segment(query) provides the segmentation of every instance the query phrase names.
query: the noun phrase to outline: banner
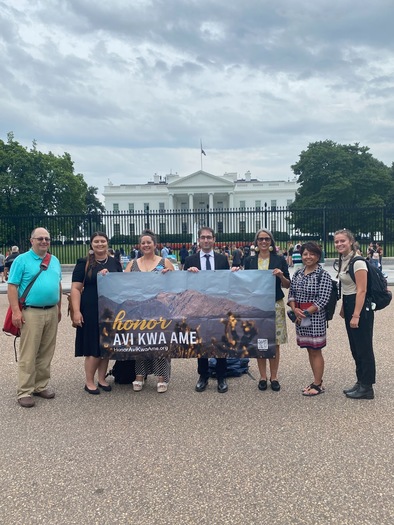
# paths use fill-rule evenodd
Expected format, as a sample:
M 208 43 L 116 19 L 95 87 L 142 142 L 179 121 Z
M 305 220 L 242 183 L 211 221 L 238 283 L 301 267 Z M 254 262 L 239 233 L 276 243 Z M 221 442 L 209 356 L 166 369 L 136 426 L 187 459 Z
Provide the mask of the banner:
M 113 359 L 132 359 L 140 357 L 162 357 L 183 358 L 206 357 L 273 357 L 275 353 L 275 278 L 270 270 L 265 271 L 257 270 L 232 272 L 223 270 L 197 272 L 176 271 L 163 274 L 159 272 L 133 272 L 98 275 L 99 321 L 101 356 Z

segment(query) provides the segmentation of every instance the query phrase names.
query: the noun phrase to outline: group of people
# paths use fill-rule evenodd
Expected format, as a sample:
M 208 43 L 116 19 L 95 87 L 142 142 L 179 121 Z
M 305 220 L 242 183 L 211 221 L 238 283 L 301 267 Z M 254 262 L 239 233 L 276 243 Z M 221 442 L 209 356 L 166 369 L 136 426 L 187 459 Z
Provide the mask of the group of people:
M 15 258 L 19 256 L 19 250 L 18 246 L 12 246 L 11 250 L 10 254 L 9 252 L 6 256 L 4 254 L 0 253 L 0 274 L 1 282 L 3 283 L 7 281 L 8 279 L 8 275 L 13 262 Z
M 283 289 L 288 289 L 288 315 L 295 322 L 297 345 L 307 350 L 313 378 L 311 383 L 303 389 L 302 394 L 309 397 L 322 394 L 325 390 L 323 383 L 324 361 L 322 350 L 326 345 L 326 318 L 325 307 L 328 303 L 332 285 L 331 278 L 319 263 L 322 254 L 320 246 L 314 242 L 305 242 L 300 249 L 303 266 L 295 272 L 291 280 L 286 258 L 278 253 L 273 235 L 268 229 L 260 229 L 255 235 L 253 252 L 244 261 L 244 270 L 257 270 L 270 271 L 275 277 L 276 354 L 271 359 L 257 358 L 260 376 L 257 388 L 262 391 L 267 390 L 269 381 L 271 390 L 278 392 L 281 388 L 278 375 L 281 345 L 287 343 L 286 308 Z M 59 260 L 53 255 L 47 261 L 51 237 L 45 228 L 36 228 L 31 235 L 31 249 L 14 260 L 8 281 L 8 295 L 14 325 L 21 329 L 20 355 L 18 366 L 18 403 L 26 409 L 35 405 L 34 396 L 51 399 L 56 395 L 48 386 L 51 362 L 55 348 L 57 329 L 61 316 L 61 270 Z M 85 379 L 85 392 L 94 395 L 111 391 L 112 387 L 106 380 L 108 360 L 101 357 L 99 340 L 97 275 L 123 271 L 120 261 L 109 254 L 109 240 L 105 232 L 95 232 L 91 237 L 88 257 L 78 260 L 73 272 L 70 299 L 72 307 L 72 321 L 76 328 L 75 355 L 84 357 Z M 373 349 L 373 330 L 374 314 L 367 296 L 367 265 L 362 259 L 354 262 L 354 281 L 349 274 L 349 265 L 356 252 L 354 235 L 348 230 L 344 229 L 335 232 L 334 243 L 339 255 L 338 277 L 342 285 L 343 300 L 340 315 L 344 318 L 351 351 L 356 365 L 356 383 L 343 391 L 347 397 L 357 399 L 370 399 L 374 398 L 375 364 Z M 215 235 L 212 228 L 202 227 L 198 233 L 199 250 L 184 259 L 183 270 L 191 272 L 230 270 L 229 258 L 214 251 Z M 170 259 L 157 254 L 157 240 L 153 231 L 145 230 L 140 237 L 141 257 L 130 260 L 124 272 L 167 272 L 175 270 Z M 136 376 L 133 386 L 134 391 L 142 391 L 146 376 L 153 373 L 157 378 L 157 392 L 166 392 L 170 379 L 171 359 L 162 357 L 136 359 Z M 195 389 L 199 393 L 207 389 L 209 377 L 208 358 L 198 358 L 198 379 Z M 225 394 L 229 390 L 226 378 L 227 360 L 219 357 L 216 361 L 217 391 Z M 20 310 L 19 299 L 35 277 L 34 283 L 27 295 L 24 309 Z M 233 262 L 231 271 L 238 271 L 242 268 Z

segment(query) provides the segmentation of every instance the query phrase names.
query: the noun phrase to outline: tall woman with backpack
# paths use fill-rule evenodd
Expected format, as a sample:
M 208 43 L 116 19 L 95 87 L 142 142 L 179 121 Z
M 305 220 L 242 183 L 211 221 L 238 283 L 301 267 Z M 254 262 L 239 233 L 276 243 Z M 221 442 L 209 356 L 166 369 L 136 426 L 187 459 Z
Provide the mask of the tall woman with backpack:
M 367 297 L 368 270 L 367 263 L 358 257 L 356 261 L 351 260 L 357 256 L 354 236 L 349 230 L 343 229 L 336 232 L 334 236 L 334 245 L 339 254 L 339 262 L 338 277 L 341 283 L 343 302 L 340 314 L 345 321 L 351 352 L 356 365 L 356 382 L 354 386 L 344 390 L 346 397 L 354 399 L 374 399 L 373 385 L 375 381 L 376 372 L 373 348 L 373 336 L 374 314 L 371 302 Z M 353 266 L 354 276 L 354 282 L 349 271 L 349 266 Z

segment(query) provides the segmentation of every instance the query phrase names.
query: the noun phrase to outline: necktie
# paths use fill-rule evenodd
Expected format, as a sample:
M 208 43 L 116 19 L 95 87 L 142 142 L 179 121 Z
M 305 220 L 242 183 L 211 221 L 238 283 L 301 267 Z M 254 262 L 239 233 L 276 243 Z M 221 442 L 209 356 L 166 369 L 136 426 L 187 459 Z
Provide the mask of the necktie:
M 206 270 L 210 270 L 212 269 L 211 267 L 210 258 L 210 254 L 205 254 L 204 256 L 206 259 Z

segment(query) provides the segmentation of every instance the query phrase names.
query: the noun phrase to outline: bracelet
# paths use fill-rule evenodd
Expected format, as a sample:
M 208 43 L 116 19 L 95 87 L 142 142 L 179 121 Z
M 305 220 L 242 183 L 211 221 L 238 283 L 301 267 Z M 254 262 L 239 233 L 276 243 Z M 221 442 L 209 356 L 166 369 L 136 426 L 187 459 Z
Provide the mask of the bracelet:
M 360 315 L 354 315 L 353 313 L 352 317 L 356 318 L 360 318 Z

